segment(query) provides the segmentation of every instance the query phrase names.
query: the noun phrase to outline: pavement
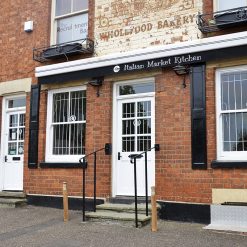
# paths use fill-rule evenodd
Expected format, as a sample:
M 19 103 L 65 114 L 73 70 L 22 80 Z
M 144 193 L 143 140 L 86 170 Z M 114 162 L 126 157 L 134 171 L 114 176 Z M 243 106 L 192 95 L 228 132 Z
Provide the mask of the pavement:
M 27 206 L 23 208 L 8 209 L 0 208 L 0 247 L 80 247 L 124 247 L 147 247 L 167 247 L 181 247 L 185 246 L 192 247 L 216 247 L 220 246 L 229 247 L 247 247 L 247 235 L 239 232 L 220 232 L 203 229 L 204 225 L 200 224 L 165 221 L 158 221 L 158 232 L 151 232 L 149 224 L 142 228 L 136 229 L 135 227 L 122 225 L 116 223 L 102 222 L 90 222 L 82 223 L 82 219 L 81 212 L 77 211 L 69 211 L 70 218 L 69 222 L 63 223 L 63 210 L 40 207 Z

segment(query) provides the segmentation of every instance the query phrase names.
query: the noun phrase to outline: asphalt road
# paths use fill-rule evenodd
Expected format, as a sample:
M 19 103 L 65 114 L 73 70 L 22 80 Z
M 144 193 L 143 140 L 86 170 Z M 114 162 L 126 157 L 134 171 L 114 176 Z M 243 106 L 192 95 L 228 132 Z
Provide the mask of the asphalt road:
M 120 247 L 124 246 L 129 247 L 157 247 L 174 247 L 186 246 L 191 247 L 195 246 L 202 247 L 206 246 L 215 247 L 219 246 L 230 247 L 247 247 L 247 235 L 239 233 L 221 232 L 211 231 L 202 229 L 204 225 L 187 223 L 175 222 L 159 221 L 158 232 L 152 233 L 149 226 L 139 229 L 130 226 L 126 226 L 104 222 L 99 223 L 95 222 L 91 222 L 81 223 L 82 218 L 80 212 L 76 211 L 70 211 L 70 221 L 66 223 L 63 222 L 63 210 L 28 206 L 24 208 L 12 209 L 6 209 L 0 208 L 0 247 L 82 247 Z

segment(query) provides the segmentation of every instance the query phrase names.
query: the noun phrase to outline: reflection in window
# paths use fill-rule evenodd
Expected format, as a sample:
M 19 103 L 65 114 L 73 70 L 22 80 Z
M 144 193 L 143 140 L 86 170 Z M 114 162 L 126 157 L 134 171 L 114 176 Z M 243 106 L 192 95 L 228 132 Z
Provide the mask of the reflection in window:
M 24 107 L 26 106 L 26 98 L 15 98 L 17 99 L 8 100 L 8 108 Z
M 154 92 L 154 83 L 144 83 L 140 84 L 126 85 L 119 86 L 119 95 L 127 95 L 134 94 L 147 93 Z
M 217 11 L 229 10 L 230 9 L 237 8 L 241 7 L 246 6 L 246 0 L 217 0 L 218 4 L 217 7 Z

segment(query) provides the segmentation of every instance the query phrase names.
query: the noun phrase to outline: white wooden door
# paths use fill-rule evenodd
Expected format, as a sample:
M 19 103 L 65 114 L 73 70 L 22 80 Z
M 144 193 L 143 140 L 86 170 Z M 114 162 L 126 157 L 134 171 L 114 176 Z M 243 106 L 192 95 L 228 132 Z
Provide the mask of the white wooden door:
M 5 117 L 4 146 L 3 177 L 3 190 L 23 190 L 23 164 L 24 148 L 25 126 L 25 111 L 12 111 L 6 113 Z
M 155 122 L 154 117 L 154 97 L 135 97 L 133 94 L 133 97 L 126 99 L 119 99 L 117 103 L 117 145 L 116 178 L 116 195 L 123 195 L 134 196 L 134 165 L 130 161 L 129 155 L 134 154 L 138 154 L 154 146 L 154 126 Z M 145 161 L 144 157 L 137 160 L 137 190 L 138 196 L 145 196 Z M 155 157 L 153 149 L 152 151 L 148 152 L 148 184 L 149 196 L 151 192 L 150 188 L 155 184 Z

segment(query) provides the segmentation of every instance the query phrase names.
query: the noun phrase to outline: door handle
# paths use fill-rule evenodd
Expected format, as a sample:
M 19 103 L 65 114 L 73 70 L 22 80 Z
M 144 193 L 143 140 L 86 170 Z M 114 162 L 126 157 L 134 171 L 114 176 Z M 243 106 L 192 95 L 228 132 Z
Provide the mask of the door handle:
M 5 162 L 9 161 L 8 160 L 7 155 L 5 155 Z
M 128 157 L 131 159 L 135 159 L 133 158 L 139 159 L 143 157 L 143 155 L 142 154 L 138 155 L 140 154 L 130 154 Z
M 122 159 L 120 158 L 122 157 L 120 152 L 118 152 L 118 160 Z

